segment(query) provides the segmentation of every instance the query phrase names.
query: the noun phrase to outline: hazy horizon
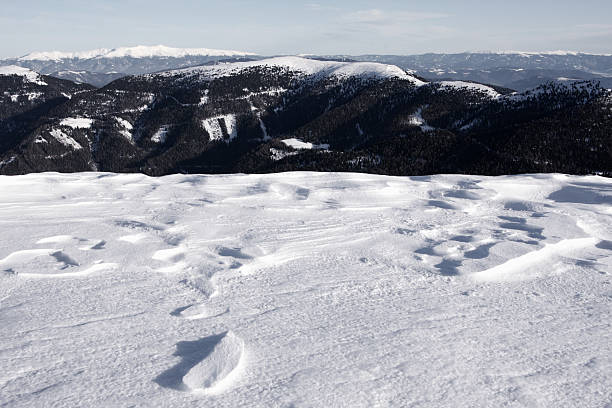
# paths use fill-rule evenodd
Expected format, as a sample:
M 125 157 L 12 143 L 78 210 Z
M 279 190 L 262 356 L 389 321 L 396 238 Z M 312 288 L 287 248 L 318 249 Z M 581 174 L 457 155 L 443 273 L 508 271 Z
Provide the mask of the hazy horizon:
M 264 55 L 308 54 L 344 54 L 348 55 L 389 54 L 458 53 L 468 51 L 510 51 L 537 52 L 563 50 L 597 54 L 612 54 L 612 25 L 609 21 L 612 5 L 609 1 L 590 0 L 577 7 L 575 2 L 545 0 L 537 2 L 518 0 L 510 4 L 500 1 L 492 1 L 485 4 L 472 0 L 459 3 L 448 0 L 426 5 L 415 1 L 330 1 L 318 3 L 310 1 L 252 3 L 244 0 L 228 0 L 221 4 L 211 1 L 179 0 L 171 3 L 154 0 L 105 1 L 102 5 L 73 0 L 60 0 L 52 3 L 40 0 L 34 0 L 25 5 L 16 2 L 3 5 L 3 14 L 0 18 L 0 58 L 12 58 L 39 51 L 78 51 L 139 45 L 165 45 L 180 48 L 207 48 L 246 51 Z
M 441 51 L 432 51 L 413 53 L 351 53 L 353 54 L 341 53 L 318 54 L 312 53 L 288 53 L 266 54 L 254 53 L 252 54 L 261 57 L 296 56 L 327 56 L 339 55 L 350 57 L 350 56 L 379 55 L 395 55 L 402 56 L 436 54 L 511 54 L 515 53 L 561 55 L 565 53 L 571 54 L 571 53 L 602 56 L 612 56 L 612 53 L 600 53 L 577 50 L 550 50 L 471 50 Z M 185 49 L 189 48 L 217 50 L 222 51 L 230 51 L 230 49 L 222 49 L 218 47 L 210 47 L 206 46 L 192 47 L 170 46 L 166 44 L 128 44 L 111 47 L 106 47 L 82 49 L 38 49 L 25 52 L 18 55 L 4 56 L 0 56 L 3 59 L 16 59 L 33 53 L 44 52 L 76 53 L 107 49 L 111 50 L 123 48 L 144 47 L 154 47 L 161 46 L 179 49 Z M 252 52 L 249 50 L 232 48 L 231 51 Z

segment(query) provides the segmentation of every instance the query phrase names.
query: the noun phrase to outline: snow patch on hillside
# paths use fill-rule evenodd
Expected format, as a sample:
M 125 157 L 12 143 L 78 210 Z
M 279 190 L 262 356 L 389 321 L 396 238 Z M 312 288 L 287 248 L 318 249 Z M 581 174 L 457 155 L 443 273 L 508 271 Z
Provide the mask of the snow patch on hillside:
M 164 144 L 166 142 L 170 127 L 170 126 L 166 125 L 161 127 L 152 135 L 151 140 L 152 142 L 160 144 Z
M 80 117 L 72 117 L 63 119 L 60 123 L 61 126 L 65 126 L 70 127 L 74 129 L 90 129 L 93 123 L 93 119 Z
M 7 66 L 0 66 L 0 76 L 10 76 L 15 75 L 23 77 L 27 81 L 39 85 L 44 86 L 48 85 L 38 73 L 29 69 L 13 65 Z
M 50 132 L 51 136 L 52 136 L 58 141 L 64 145 L 68 147 L 70 147 L 74 150 L 78 150 L 82 149 L 82 146 L 75 140 L 71 137 L 65 133 L 58 129 L 52 129 Z
M 120 134 L 125 137 L 128 141 L 133 142 L 133 136 L 131 131 L 133 130 L 133 125 L 128 121 L 124 119 L 119 117 L 115 117 L 116 122 L 117 122 L 121 129 L 119 131 Z
M 422 107 L 417 109 L 417 110 L 414 114 L 409 117 L 409 124 L 414 126 L 418 126 L 420 127 L 422 131 L 426 132 L 435 130 L 435 128 L 431 126 L 429 126 L 423 118 L 422 115 L 423 108 Z
M 304 142 L 299 139 L 295 138 L 286 139 L 282 140 L 284 144 L 295 149 L 321 149 L 326 150 L 330 148 L 330 144 L 315 144 L 308 142 Z
M 236 116 L 233 114 L 229 114 L 225 115 L 220 115 L 202 120 L 202 125 L 208 134 L 211 141 L 226 141 L 228 142 L 234 139 L 238 136 L 237 131 L 237 125 Z
M 299 154 L 298 152 L 294 151 L 291 152 L 278 149 L 274 148 L 270 148 L 270 158 L 274 161 L 278 161 L 282 160 L 287 157 L 293 156 Z

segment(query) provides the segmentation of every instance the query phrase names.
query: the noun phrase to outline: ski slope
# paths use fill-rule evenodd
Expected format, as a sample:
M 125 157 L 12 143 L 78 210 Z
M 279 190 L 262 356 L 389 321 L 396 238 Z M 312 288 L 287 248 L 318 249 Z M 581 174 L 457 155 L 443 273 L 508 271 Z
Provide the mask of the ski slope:
M 305 173 L 211 176 L 177 175 L 154 179 L 140 174 L 45 174 L 0 178 L 0 407 L 86 406 L 91 407 L 241 407 L 376 407 L 502 407 L 603 407 L 612 400 L 612 180 L 603 178 L 558 175 L 393 177 L 359 174 Z

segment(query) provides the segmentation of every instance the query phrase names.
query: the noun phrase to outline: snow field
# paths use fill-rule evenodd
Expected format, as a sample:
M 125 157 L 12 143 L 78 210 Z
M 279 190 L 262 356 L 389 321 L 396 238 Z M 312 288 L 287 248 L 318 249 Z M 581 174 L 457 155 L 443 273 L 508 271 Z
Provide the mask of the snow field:
M 13 406 L 255 406 L 604 406 L 610 400 L 611 376 L 612 182 L 605 178 L 556 175 L 391 177 L 364 174 L 294 173 L 267 175 L 194 176 L 180 175 L 152 178 L 136 174 L 44 174 L 0 178 L 0 224 L 4 238 L 0 243 L 0 390 L 0 405 Z

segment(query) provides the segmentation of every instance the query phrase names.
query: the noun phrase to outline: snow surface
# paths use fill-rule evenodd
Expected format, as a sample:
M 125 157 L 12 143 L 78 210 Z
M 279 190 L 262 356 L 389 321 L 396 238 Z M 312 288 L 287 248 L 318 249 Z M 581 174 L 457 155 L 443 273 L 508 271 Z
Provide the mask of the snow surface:
M 0 76 L 8 76 L 15 75 L 22 76 L 26 80 L 31 83 L 44 86 L 48 85 L 37 72 L 33 71 L 29 69 L 13 65 L 7 66 L 0 66 Z
M 322 149 L 326 150 L 330 148 L 329 144 L 315 144 L 308 142 L 303 142 L 302 140 L 295 138 L 286 139 L 282 140 L 284 144 L 295 149 Z
M 126 57 L 139 58 L 164 57 L 181 58 L 191 56 L 251 56 L 256 54 L 246 52 L 229 50 L 222 50 L 202 48 L 174 48 L 161 45 L 156 46 L 146 46 L 124 47 L 110 49 L 106 48 L 77 52 L 63 52 L 59 51 L 43 52 L 33 52 L 19 58 L 20 61 L 58 61 L 64 59 L 87 59 L 122 58 Z
M 85 129 L 90 129 L 93 123 L 93 119 L 77 117 L 73 117 L 75 118 L 65 118 L 61 120 L 60 125 L 70 127 L 74 129 L 79 129 L 77 128 Z
M 168 71 L 161 74 L 151 74 L 155 75 L 173 75 L 182 73 L 202 75 L 210 79 L 218 78 L 232 75 L 253 67 L 275 67 L 284 69 L 290 72 L 295 72 L 304 75 L 316 75 L 326 77 L 346 77 L 357 76 L 367 78 L 397 78 L 411 81 L 419 87 L 426 83 L 419 80 L 397 66 L 368 62 L 349 62 L 321 61 L 293 56 L 272 58 L 256 61 L 229 63 Z
M 211 176 L 177 175 L 160 178 L 100 173 L 66 174 L 49 173 L 0 178 L 0 321 L 0 407 L 82 406 L 213 407 L 334 406 L 460 407 L 479 406 L 605 407 L 612 399 L 612 179 L 558 175 L 393 177 L 358 174 L 312 173 Z
M 494 89 L 488 86 L 482 84 L 469 82 L 459 81 L 441 81 L 436 83 L 440 84 L 443 89 L 453 88 L 458 89 L 467 89 L 477 91 L 486 94 L 492 98 L 498 99 L 501 95 Z

